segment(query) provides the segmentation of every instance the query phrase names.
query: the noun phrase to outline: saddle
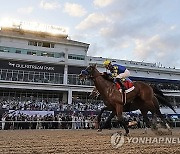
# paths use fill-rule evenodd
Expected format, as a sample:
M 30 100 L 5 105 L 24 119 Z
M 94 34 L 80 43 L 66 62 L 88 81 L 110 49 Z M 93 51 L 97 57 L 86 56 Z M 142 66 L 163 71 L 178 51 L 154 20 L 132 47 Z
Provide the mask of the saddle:
M 124 79 L 120 79 L 121 81 L 117 82 L 115 82 L 117 89 L 121 91 L 119 92 L 122 92 L 122 88 L 121 86 L 122 83 L 126 89 L 125 92 L 127 93 L 133 90 L 134 88 L 133 89 L 134 86 L 132 81 L 128 78 Z M 114 79 L 109 73 L 105 72 L 104 71 L 102 75 L 103 77 L 103 78 L 114 83 Z M 121 83 L 121 84 L 120 84 L 119 82 L 121 82 Z
M 128 78 L 120 81 L 122 83 L 116 82 L 116 86 L 118 90 L 119 90 L 122 95 L 122 103 L 123 101 L 125 106 L 126 102 L 126 94 L 132 91 L 132 89 L 133 91 L 135 87 L 134 86 L 132 81 Z
M 125 89 L 125 93 L 129 93 L 130 92 L 134 89 L 134 85 L 132 81 L 128 78 L 123 81 L 121 79 L 121 82 L 124 86 L 126 90 Z M 119 91 L 122 92 L 122 88 L 120 84 L 117 82 L 116 81 L 116 86 Z

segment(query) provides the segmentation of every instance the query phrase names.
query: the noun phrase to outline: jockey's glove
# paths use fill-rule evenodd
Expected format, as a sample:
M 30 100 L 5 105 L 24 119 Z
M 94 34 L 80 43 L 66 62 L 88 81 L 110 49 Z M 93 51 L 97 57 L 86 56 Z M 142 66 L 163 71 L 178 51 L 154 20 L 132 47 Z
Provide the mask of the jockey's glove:
M 121 81 L 125 82 L 123 81 L 127 80 L 125 78 L 121 78 Z

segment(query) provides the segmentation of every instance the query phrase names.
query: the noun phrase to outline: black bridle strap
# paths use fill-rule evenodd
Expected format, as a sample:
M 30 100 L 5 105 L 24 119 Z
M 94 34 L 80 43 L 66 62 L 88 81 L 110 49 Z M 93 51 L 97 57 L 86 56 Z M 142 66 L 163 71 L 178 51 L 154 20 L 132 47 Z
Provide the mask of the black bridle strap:
M 85 71 L 88 72 L 89 77 L 87 77 L 93 80 L 99 76 L 101 76 L 101 73 L 99 73 L 96 75 L 92 75 L 91 71 L 88 70 L 88 68 L 86 68 Z

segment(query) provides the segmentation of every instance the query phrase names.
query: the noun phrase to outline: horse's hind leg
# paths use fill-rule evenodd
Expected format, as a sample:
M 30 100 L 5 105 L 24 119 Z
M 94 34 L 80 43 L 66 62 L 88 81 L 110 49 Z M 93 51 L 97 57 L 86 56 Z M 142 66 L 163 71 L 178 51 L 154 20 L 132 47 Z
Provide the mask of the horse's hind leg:
M 148 111 L 146 110 L 142 110 L 141 108 L 141 114 L 142 112 L 143 119 L 145 123 L 145 129 L 143 133 L 146 134 L 147 134 L 147 130 L 150 126 L 151 125 L 149 119 L 147 115 Z
M 166 120 L 163 116 L 160 110 L 158 101 L 156 97 L 154 97 L 153 100 L 154 104 L 156 108 L 156 113 L 163 123 L 162 123 L 165 128 L 167 128 L 171 135 L 172 133 L 172 131 Z
M 157 130 L 158 129 L 157 126 L 157 117 L 156 113 L 152 113 L 152 128 L 153 130 Z
M 172 133 L 172 131 L 169 125 L 166 120 L 161 113 L 161 112 L 158 108 L 156 112 L 158 116 L 159 116 L 163 123 L 163 127 L 164 125 L 166 129 L 167 128 L 171 135 Z

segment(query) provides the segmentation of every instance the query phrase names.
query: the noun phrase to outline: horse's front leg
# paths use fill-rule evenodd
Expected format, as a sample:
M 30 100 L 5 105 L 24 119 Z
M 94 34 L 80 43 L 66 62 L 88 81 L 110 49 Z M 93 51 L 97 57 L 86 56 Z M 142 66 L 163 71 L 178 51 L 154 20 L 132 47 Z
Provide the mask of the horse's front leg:
M 116 103 L 116 112 L 119 124 L 120 122 L 124 128 L 126 132 L 125 131 L 125 135 L 126 137 L 129 133 L 128 125 L 126 121 L 125 120 L 122 115 L 123 109 L 123 105 L 122 105 L 118 103 L 117 105 Z
M 101 127 L 100 126 L 101 119 L 102 113 L 106 110 L 108 110 L 108 107 L 103 107 L 100 112 L 96 118 L 97 119 L 98 129 L 99 127 L 98 131 L 102 131 Z
M 112 111 L 107 119 L 100 129 L 102 130 L 103 129 L 107 128 L 111 129 L 111 122 L 112 118 L 116 115 L 116 112 L 114 111 Z

